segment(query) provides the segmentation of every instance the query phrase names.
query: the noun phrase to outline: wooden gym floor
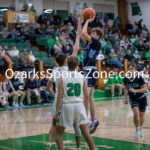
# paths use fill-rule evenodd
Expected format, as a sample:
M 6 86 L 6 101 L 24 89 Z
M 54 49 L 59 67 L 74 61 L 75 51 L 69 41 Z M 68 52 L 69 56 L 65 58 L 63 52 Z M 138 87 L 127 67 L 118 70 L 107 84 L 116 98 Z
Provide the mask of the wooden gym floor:
M 145 137 L 138 140 L 134 138 L 135 133 L 135 129 L 133 123 L 133 115 L 130 106 L 123 103 L 123 98 L 118 100 L 112 100 L 106 101 L 96 102 L 96 116 L 100 121 L 100 125 L 97 130 L 92 136 L 93 136 L 94 143 L 97 150 L 106 150 L 110 149 L 115 150 L 150 150 L 150 106 L 148 106 L 145 117 L 144 133 Z M 4 111 L 0 111 L 0 150 L 44 150 L 46 141 L 48 140 L 48 134 L 51 123 L 51 106 L 46 107 L 34 108 L 16 110 Z M 75 150 L 76 148 L 74 136 L 74 131 L 71 129 L 67 129 L 63 137 L 64 142 L 65 150 Z M 82 139 L 82 149 L 84 150 L 88 149 L 84 139 Z M 57 150 L 56 146 L 54 141 L 53 150 Z M 150 101 L 150 98 L 147 99 Z

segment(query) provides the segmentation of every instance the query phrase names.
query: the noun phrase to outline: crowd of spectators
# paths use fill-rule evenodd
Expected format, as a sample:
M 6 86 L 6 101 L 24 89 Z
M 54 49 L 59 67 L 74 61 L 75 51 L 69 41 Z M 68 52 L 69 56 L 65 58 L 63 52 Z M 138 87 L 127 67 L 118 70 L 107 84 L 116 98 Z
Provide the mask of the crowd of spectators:
M 136 62 L 138 70 L 147 69 L 147 63 L 150 56 L 150 35 L 148 27 L 145 25 L 143 25 L 143 21 L 142 19 L 132 25 L 129 20 L 126 26 L 126 32 L 122 32 L 121 23 L 118 17 L 114 20 L 112 25 L 107 15 L 102 22 L 97 15 L 94 20 L 89 26 L 91 28 L 98 27 L 102 28 L 104 33 L 102 38 L 100 39 L 101 45 L 101 49 L 97 58 L 101 60 L 103 64 L 107 65 L 111 64 L 115 66 L 116 68 L 121 69 L 123 68 L 123 63 L 124 59 L 127 59 L 129 63 L 133 61 Z M 60 53 L 64 53 L 68 55 L 68 56 L 72 54 L 73 50 L 73 46 L 75 39 L 75 33 L 77 25 L 77 19 L 71 14 L 67 17 L 61 16 L 56 12 L 54 15 L 50 14 L 46 14 L 43 12 L 37 19 L 37 24 L 32 24 L 16 23 L 13 29 L 9 32 L 7 28 L 4 28 L 2 35 L 2 39 L 12 39 L 18 42 L 33 42 L 36 36 L 43 36 L 46 42 L 45 43 L 46 50 L 49 56 L 56 55 Z M 1 85 L 0 92 L 2 96 L 0 100 L 1 105 L 6 104 L 10 95 L 13 97 L 13 102 L 12 106 L 16 107 L 20 106 L 21 107 L 23 106 L 23 102 L 25 98 L 25 95 L 27 95 L 27 99 L 26 104 L 31 105 L 32 103 L 30 97 L 33 93 L 37 98 L 37 103 L 41 105 L 41 94 L 47 95 L 48 93 L 46 90 L 46 84 L 48 79 L 46 78 L 39 84 L 37 84 L 41 81 L 36 82 L 39 80 L 32 77 L 24 82 L 21 87 L 23 89 L 21 93 L 20 90 L 15 84 L 20 84 L 19 81 L 11 80 L 6 79 Z M 12 62 L 12 58 L 17 58 L 21 64 L 22 68 L 35 65 L 36 57 L 32 54 L 32 50 L 28 53 L 26 49 L 20 54 L 15 45 L 12 50 L 8 50 L 7 44 L 3 49 L 0 45 L 0 66 L 2 69 L 6 69 L 9 62 Z M 85 40 L 81 38 L 80 43 L 80 47 L 78 55 L 78 58 L 80 62 L 80 66 L 83 67 L 83 58 L 84 48 L 86 44 Z M 118 82 L 113 85 L 109 79 L 108 85 L 111 89 L 112 96 L 114 96 L 114 91 L 116 85 L 119 89 L 124 88 Z M 53 98 L 45 96 L 47 101 Z M 36 12 L 32 6 L 31 11 Z M 17 98 L 21 96 L 19 103 Z M 122 94 L 120 89 L 119 95 Z M 89 31 L 90 34 L 90 28 Z
M 23 52 L 19 53 L 19 49 L 18 51 L 15 45 L 12 49 L 13 50 L 9 50 L 7 46 L 5 46 L 3 50 L 2 46 L 0 46 L 0 69 L 1 67 L 0 74 L 1 74 L 8 68 L 8 64 L 11 63 L 13 64 L 13 69 L 15 70 L 17 69 L 13 61 L 13 59 L 15 59 L 16 58 L 19 62 L 21 66 L 22 69 L 25 69 L 29 67 L 34 67 L 35 65 L 35 63 L 36 59 L 34 55 L 33 56 L 31 49 L 28 53 L 26 48 L 25 50 L 24 48 Z
M 46 75 L 46 77 L 40 81 L 37 77 L 36 79 L 32 73 L 29 78 L 25 80 L 22 80 L 22 78 L 18 78 L 18 74 L 15 72 L 14 71 L 14 76 L 10 79 L 7 78 L 3 81 L 5 82 L 0 82 L 0 106 L 4 107 L 9 108 L 9 103 L 10 97 L 12 100 L 12 107 L 15 108 L 19 108 L 26 107 L 23 105 L 30 106 L 36 104 L 41 105 L 46 102 L 47 103 L 48 103 L 52 102 L 54 97 L 51 96 L 47 90 L 46 86 L 47 86 L 48 79 L 48 75 Z M 35 97 L 35 101 L 32 101 L 30 96 Z M 16 77 L 17 74 L 17 79 Z

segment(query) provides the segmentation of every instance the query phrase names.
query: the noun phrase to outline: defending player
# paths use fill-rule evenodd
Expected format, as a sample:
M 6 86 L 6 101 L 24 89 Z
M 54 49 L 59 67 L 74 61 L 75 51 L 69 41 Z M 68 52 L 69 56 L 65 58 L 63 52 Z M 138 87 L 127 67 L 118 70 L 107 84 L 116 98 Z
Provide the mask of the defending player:
M 58 79 L 59 73 L 61 74 L 62 72 L 67 71 L 68 71 L 67 62 L 66 64 L 67 60 L 66 55 L 62 54 L 61 54 L 56 57 L 56 61 L 58 65 L 59 66 L 55 68 L 52 73 L 52 76 L 49 82 L 48 83 L 47 88 L 51 95 L 56 97 L 55 98 L 55 99 L 52 110 L 52 118 L 54 118 L 54 115 L 56 111 L 56 103 L 58 92 Z M 81 26 L 83 18 L 82 13 L 81 11 L 80 14 L 78 26 L 76 34 L 76 39 L 73 51 L 73 56 L 77 56 L 79 47 L 79 41 L 81 33 Z M 48 142 L 49 141 L 46 147 L 46 150 L 50 150 L 52 144 L 51 144 L 53 140 L 53 138 L 55 135 L 56 126 L 56 122 L 53 120 L 52 119 L 52 124 L 49 134 L 49 138 Z M 80 127 L 75 124 L 74 125 L 75 132 L 77 147 L 77 149 L 80 150 L 81 136 L 81 132 L 79 128 Z M 54 94 L 53 87 L 53 83 L 55 83 L 55 92 Z
M 137 71 L 136 68 L 136 64 L 134 63 L 132 63 L 128 65 L 128 71 L 130 71 L 132 75 L 132 77 L 130 78 L 125 77 L 124 80 L 125 89 L 124 87 L 125 100 L 125 104 L 128 104 L 127 96 L 127 92 L 128 90 L 129 98 L 129 102 L 131 106 L 134 116 L 134 122 L 136 129 L 135 137 L 137 138 L 137 139 L 144 136 L 143 131 L 142 132 L 144 121 L 144 117 L 146 109 L 147 103 L 146 93 L 147 91 L 147 87 L 145 83 L 143 78 L 135 73 Z
M 67 77 L 60 76 L 58 83 L 58 95 L 57 99 L 56 110 L 55 119 L 57 120 L 59 113 L 60 105 L 61 107 L 61 112 L 58 121 L 56 129 L 56 140 L 58 147 L 59 150 L 64 150 L 63 145 L 62 136 L 64 132 L 65 128 L 70 128 L 75 124 L 79 126 L 81 130 L 82 134 L 86 140 L 90 149 L 91 150 L 95 150 L 94 145 L 91 137 L 88 131 L 88 106 L 89 108 L 88 91 L 86 81 L 83 75 L 82 76 L 79 72 L 75 71 L 78 65 L 78 58 L 74 56 L 70 56 L 67 61 L 68 67 Z
M 93 99 L 93 95 L 94 87 L 96 87 L 96 80 L 98 80 L 93 77 L 94 72 L 97 71 L 96 63 L 97 64 L 96 58 L 99 53 L 99 52 L 101 48 L 100 38 L 102 37 L 103 33 L 101 29 L 99 28 L 93 28 L 91 34 L 89 35 L 87 31 L 87 30 L 89 23 L 93 21 L 95 19 L 93 18 L 87 20 L 86 21 L 83 28 L 82 32 L 82 36 L 86 41 L 87 39 L 88 44 L 87 44 L 85 49 L 84 50 L 84 69 L 85 75 L 88 75 L 87 83 L 89 88 L 89 94 L 90 106 L 91 120 L 92 122 L 89 127 L 90 128 L 90 132 L 91 134 L 95 132 L 96 129 L 99 124 L 99 122 L 95 117 L 95 104 Z M 88 73 L 89 72 L 91 73 Z

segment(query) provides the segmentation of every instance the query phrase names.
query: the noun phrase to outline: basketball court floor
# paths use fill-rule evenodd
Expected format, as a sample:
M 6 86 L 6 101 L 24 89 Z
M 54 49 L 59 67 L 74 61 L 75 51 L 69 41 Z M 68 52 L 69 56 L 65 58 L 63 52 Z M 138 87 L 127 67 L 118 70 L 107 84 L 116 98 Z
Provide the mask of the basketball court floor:
M 96 116 L 100 121 L 100 125 L 95 133 L 92 135 L 96 149 L 97 150 L 150 150 L 150 106 L 147 107 L 147 111 L 145 117 L 144 133 L 145 137 L 138 140 L 134 138 L 135 133 L 135 129 L 133 123 L 133 115 L 129 105 L 124 105 L 123 99 L 111 100 L 105 99 L 105 101 L 96 102 Z M 51 122 L 51 106 L 43 106 L 41 107 L 31 108 L 25 109 L 4 111 L 0 111 L 0 150 L 44 150 L 48 139 L 48 134 Z M 63 138 L 64 142 L 65 150 L 76 150 L 76 145 L 74 135 L 74 131 L 71 129 L 65 131 Z M 84 139 L 82 137 L 82 150 L 87 150 L 89 149 Z M 54 141 L 53 150 L 57 150 L 57 148 Z

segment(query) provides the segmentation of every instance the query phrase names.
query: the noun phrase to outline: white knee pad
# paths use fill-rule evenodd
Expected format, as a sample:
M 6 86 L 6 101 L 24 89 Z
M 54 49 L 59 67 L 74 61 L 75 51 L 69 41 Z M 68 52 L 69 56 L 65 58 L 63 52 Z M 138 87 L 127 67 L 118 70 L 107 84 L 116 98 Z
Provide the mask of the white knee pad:
M 76 136 L 81 136 L 81 131 L 78 125 L 74 124 L 73 127 L 74 127 L 75 135 Z

